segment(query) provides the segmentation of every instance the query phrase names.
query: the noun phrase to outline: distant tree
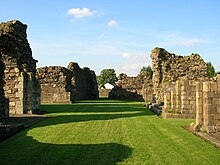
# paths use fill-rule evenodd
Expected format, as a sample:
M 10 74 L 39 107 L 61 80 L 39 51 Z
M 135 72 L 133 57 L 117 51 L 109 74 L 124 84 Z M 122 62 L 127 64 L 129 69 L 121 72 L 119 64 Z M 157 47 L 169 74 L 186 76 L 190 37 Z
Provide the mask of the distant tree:
M 150 65 L 146 67 L 144 66 L 140 71 L 140 73 L 145 73 L 149 74 L 149 75 L 152 80 L 153 72 L 153 71 Z
M 127 74 L 123 73 L 120 73 L 118 77 L 118 80 L 121 80 L 127 77 Z
M 216 73 L 214 68 L 212 64 L 210 63 L 212 62 L 207 62 L 207 68 L 208 72 L 207 70 L 208 74 L 208 77 L 211 78 L 216 76 Z
M 114 84 L 117 80 L 116 74 L 114 69 L 103 69 L 100 74 L 100 76 L 98 76 L 98 84 L 99 86 L 103 86 L 104 84 L 109 83 Z

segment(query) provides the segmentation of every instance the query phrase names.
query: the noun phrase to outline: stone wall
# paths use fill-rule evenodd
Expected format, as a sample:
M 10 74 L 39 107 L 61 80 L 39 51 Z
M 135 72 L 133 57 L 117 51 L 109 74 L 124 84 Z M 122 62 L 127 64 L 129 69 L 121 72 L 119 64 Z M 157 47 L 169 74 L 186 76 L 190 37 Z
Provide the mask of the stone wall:
M 28 42 L 26 33 L 27 25 L 23 24 L 20 21 L 15 20 L 0 24 L 0 57 L 2 62 L 4 66 L 4 71 L 3 80 L 4 84 L 3 86 L 5 97 L 9 100 L 9 104 L 10 114 L 37 113 L 40 107 L 40 90 L 38 82 L 35 77 L 36 69 L 36 60 L 32 56 L 32 52 L 30 46 Z
M 212 80 L 208 81 L 197 81 L 181 80 L 177 81 L 171 90 L 165 94 L 164 99 L 164 106 L 162 114 L 163 118 L 196 118 L 196 123 L 191 125 L 192 129 L 199 131 L 216 132 L 220 132 L 220 80 L 216 81 Z
M 7 98 L 6 100 L 3 88 L 4 83 L 3 81 L 4 69 L 4 65 L 1 59 L 1 54 L 0 57 L 0 118 L 7 118 L 9 112 L 7 111 L 9 111 L 8 107 L 9 109 L 8 105 L 9 107 L 8 103 Z
M 195 81 L 183 80 L 178 80 L 180 81 L 176 81 L 174 85 L 170 89 L 169 91 L 167 90 L 164 96 L 164 106 L 163 110 L 162 115 L 164 118 L 195 118 L 196 114 L 196 88 Z
M 149 97 L 151 101 L 152 95 L 152 82 L 149 74 L 145 73 L 141 73 L 136 77 L 127 77 L 129 76 L 124 77 L 118 81 L 117 86 L 118 87 L 113 88 L 111 92 L 109 94 L 109 98 L 112 99 L 128 100 L 143 101 L 148 101 Z
M 196 85 L 196 123 L 191 125 L 191 126 L 193 129 L 198 131 L 198 130 L 210 132 L 220 132 L 220 81 L 209 81 L 205 82 L 197 82 Z
M 108 97 L 110 92 L 112 89 L 100 89 L 99 87 L 99 97 Z
M 38 68 L 37 71 L 37 79 L 39 80 L 41 87 L 41 102 L 44 103 L 71 103 L 78 100 L 91 99 L 97 99 L 98 97 L 98 88 L 95 73 L 88 68 L 85 68 L 81 69 L 77 63 L 71 62 L 69 64 L 67 68 L 59 66 L 54 66 Z
M 85 67 L 81 69 L 77 63 L 71 62 L 70 62 L 67 68 L 72 72 L 72 79 L 73 91 L 71 97 L 72 97 L 71 99 L 72 101 L 90 99 L 98 99 L 99 97 L 98 86 L 95 72 L 91 70 L 87 67 Z
M 40 83 L 41 89 L 41 102 L 44 103 L 71 103 L 70 95 L 71 87 L 71 72 L 67 69 L 63 67 L 57 66 L 49 66 L 51 67 L 46 67 L 38 68 L 37 70 L 37 74 L 36 76 Z
M 167 52 L 165 49 L 161 48 L 156 48 L 152 50 L 151 56 L 152 60 L 153 78 L 154 93 L 158 99 L 158 101 L 162 101 L 163 99 L 163 91 L 161 91 L 162 87 L 162 84 L 169 84 L 178 80 L 181 78 L 185 78 L 191 80 L 198 80 L 196 79 L 207 77 L 207 65 L 203 60 L 198 54 L 193 54 L 189 56 L 179 56 L 172 53 Z

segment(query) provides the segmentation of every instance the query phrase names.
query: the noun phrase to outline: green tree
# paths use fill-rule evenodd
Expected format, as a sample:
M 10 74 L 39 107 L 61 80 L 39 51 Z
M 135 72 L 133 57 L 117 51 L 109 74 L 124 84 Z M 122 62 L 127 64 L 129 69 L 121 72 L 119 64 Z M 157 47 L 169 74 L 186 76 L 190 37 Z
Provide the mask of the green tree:
M 149 75 L 152 80 L 153 72 L 153 71 L 150 65 L 146 67 L 145 66 L 141 69 L 140 73 L 145 73 L 149 74 Z
M 109 83 L 114 84 L 117 80 L 116 74 L 114 69 L 103 69 L 101 72 L 99 77 L 98 78 L 98 84 L 99 86 L 103 86 L 104 84 Z
M 210 63 L 212 62 L 207 62 L 207 73 L 209 78 L 215 77 L 216 75 L 215 69 L 214 68 L 212 64 Z

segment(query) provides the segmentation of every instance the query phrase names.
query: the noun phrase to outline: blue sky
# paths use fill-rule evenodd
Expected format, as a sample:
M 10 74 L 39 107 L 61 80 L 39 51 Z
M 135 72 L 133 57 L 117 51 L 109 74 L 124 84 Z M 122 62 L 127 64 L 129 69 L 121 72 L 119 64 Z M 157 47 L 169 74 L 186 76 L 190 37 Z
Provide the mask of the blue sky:
M 122 72 L 132 75 L 137 75 L 142 67 L 151 64 L 150 54 L 153 47 L 162 47 L 171 52 L 182 55 L 188 55 L 192 53 L 199 53 L 206 62 L 212 62 L 216 69 L 220 71 L 220 60 L 219 56 L 220 52 L 220 0 L 105 0 L 14 0 L 8 0 L 6 1 L 1 1 L 0 10 L 0 22 L 17 19 L 28 25 L 28 39 L 32 49 L 34 58 L 38 60 L 38 67 L 53 65 L 66 66 L 71 61 L 77 61 L 81 67 L 89 66 L 98 75 L 102 69 L 109 68 L 114 68 L 118 74 Z

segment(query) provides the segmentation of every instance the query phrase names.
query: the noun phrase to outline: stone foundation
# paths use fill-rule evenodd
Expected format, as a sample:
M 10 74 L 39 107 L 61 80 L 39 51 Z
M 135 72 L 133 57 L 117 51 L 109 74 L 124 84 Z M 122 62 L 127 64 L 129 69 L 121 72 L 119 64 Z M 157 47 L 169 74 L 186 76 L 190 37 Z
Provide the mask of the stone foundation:
M 36 69 L 36 60 L 32 56 L 32 52 L 28 42 L 26 33 L 27 25 L 23 24 L 15 19 L 14 21 L 10 21 L 5 23 L 0 23 L 0 44 L 1 48 L 0 53 L 0 58 L 4 67 L 3 83 L 4 95 L 8 99 L 9 103 L 9 114 L 37 113 L 39 112 L 40 106 L 40 90 L 38 82 L 35 77 Z
M 44 103 L 71 103 L 78 100 L 93 99 L 98 99 L 98 88 L 95 73 L 88 68 L 85 68 L 81 69 L 77 63 L 71 62 L 68 66 L 67 68 L 59 66 L 53 66 L 38 68 L 37 71 L 37 79 L 39 80 L 41 87 L 41 102 Z

